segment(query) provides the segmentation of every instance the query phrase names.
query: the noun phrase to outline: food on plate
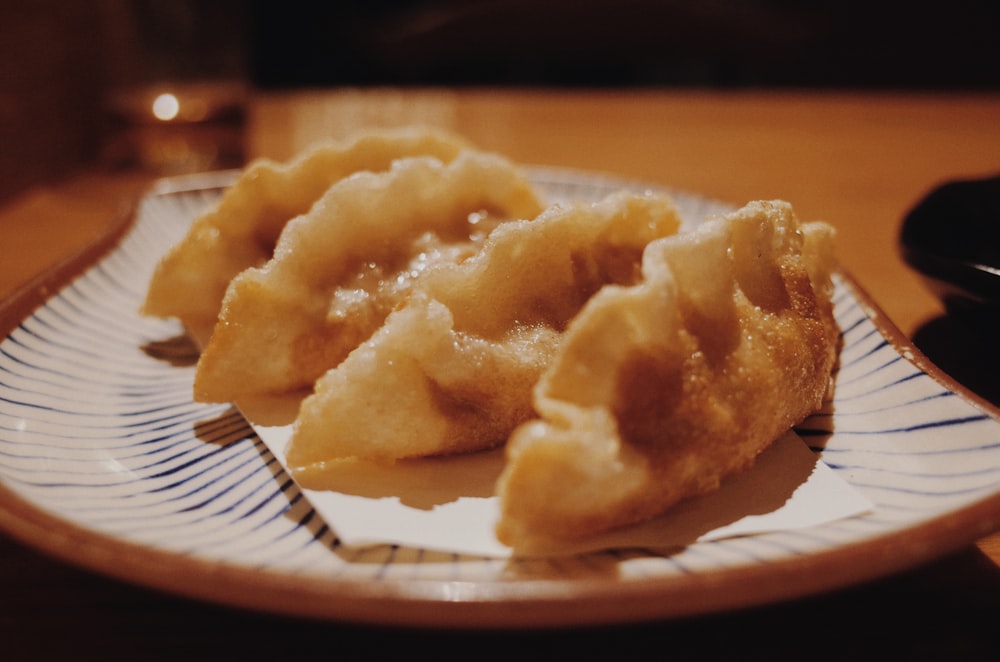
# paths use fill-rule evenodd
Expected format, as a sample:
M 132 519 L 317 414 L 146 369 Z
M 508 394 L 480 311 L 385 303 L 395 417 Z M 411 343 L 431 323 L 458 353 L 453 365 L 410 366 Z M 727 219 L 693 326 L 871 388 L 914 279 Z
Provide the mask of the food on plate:
M 231 279 L 246 268 L 259 266 L 271 257 L 280 232 L 291 218 L 304 213 L 335 182 L 358 171 L 384 171 L 397 159 L 408 156 L 426 155 L 448 162 L 469 147 L 463 139 L 442 132 L 410 128 L 360 134 L 354 138 L 316 148 L 289 164 L 279 164 L 263 158 L 252 163 L 227 190 L 218 204 L 195 220 L 186 235 L 158 264 L 143 304 L 143 312 L 148 315 L 179 318 L 198 343 L 204 345 L 216 321 L 223 296 Z
M 385 172 L 360 172 L 334 182 L 306 212 L 284 224 L 272 257 L 261 266 L 244 269 L 229 282 L 215 326 L 197 364 L 194 391 L 196 401 L 217 402 L 309 391 L 318 377 L 338 364 L 373 333 L 396 304 L 404 300 L 414 282 L 433 264 L 459 261 L 475 253 L 494 224 L 507 219 L 535 217 L 543 208 L 537 193 L 521 170 L 499 155 L 465 149 L 448 163 L 429 156 L 399 158 Z
M 534 405 L 539 417 L 517 427 L 506 445 L 506 466 L 496 488 L 502 505 L 497 538 L 521 552 L 534 552 L 660 514 L 682 499 L 716 489 L 724 477 L 746 469 L 771 442 L 820 406 L 829 386 L 838 335 L 831 309 L 832 229 L 823 223 L 800 224 L 787 202 L 755 202 L 727 216 L 706 222 L 694 230 L 651 242 L 642 260 L 642 278 L 633 285 L 611 285 L 598 291 L 569 324 L 563 342 L 535 388 Z
M 567 325 L 594 294 L 608 285 L 628 286 L 637 282 L 642 252 L 651 240 L 676 233 L 681 221 L 671 199 L 662 195 L 643 195 L 622 192 L 596 203 L 554 205 L 534 219 L 508 222 L 496 227 L 478 252 L 462 262 L 447 262 L 430 268 L 374 335 L 316 382 L 314 393 L 303 401 L 287 451 L 288 465 L 300 470 L 346 457 L 380 461 L 484 449 L 501 445 L 516 426 L 534 416 L 531 391 L 558 348 Z
M 726 477 L 746 469 L 765 448 L 822 404 L 834 365 L 838 332 L 832 313 L 833 230 L 824 223 L 801 223 L 788 203 L 761 200 L 682 232 L 677 209 L 667 194 L 622 191 L 600 200 L 546 205 L 518 165 L 443 133 L 409 130 L 366 135 L 314 152 L 287 166 L 260 161 L 246 172 L 213 210 L 201 216 L 155 271 L 144 307 L 147 314 L 179 317 L 202 347 L 193 393 L 197 401 L 248 403 L 258 397 L 283 397 L 296 411 L 286 461 L 299 480 L 349 459 L 381 462 L 481 450 L 506 444 L 506 465 L 496 487 L 500 508 L 496 537 L 520 553 L 536 553 L 661 514 L 680 500 L 715 490 Z

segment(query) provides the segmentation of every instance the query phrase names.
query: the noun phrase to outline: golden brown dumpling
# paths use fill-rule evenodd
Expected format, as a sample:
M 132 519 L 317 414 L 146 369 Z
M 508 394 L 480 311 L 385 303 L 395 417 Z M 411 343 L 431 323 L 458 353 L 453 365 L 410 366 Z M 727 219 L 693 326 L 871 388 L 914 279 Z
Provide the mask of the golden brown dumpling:
M 831 304 L 832 228 L 822 223 L 800 225 L 787 202 L 755 202 L 730 215 L 707 222 L 694 231 L 654 241 L 645 250 L 641 282 L 628 286 L 608 286 L 596 294 L 569 326 L 564 341 L 536 388 L 534 402 L 539 418 L 519 426 L 507 443 L 507 463 L 498 485 L 502 513 L 497 529 L 499 539 L 522 553 L 533 553 L 662 513 L 679 500 L 716 489 L 726 476 L 747 468 L 770 443 L 821 405 L 829 384 L 838 335 Z
M 448 162 L 469 146 L 462 139 L 445 133 L 423 129 L 409 128 L 365 133 L 347 140 L 318 147 L 285 165 L 263 158 L 251 164 L 225 192 L 217 205 L 196 219 L 186 234 L 157 265 L 142 307 L 143 314 L 161 317 L 177 317 L 200 345 L 204 345 L 216 321 L 225 291 L 231 279 L 246 268 L 259 266 L 271 257 L 279 235 L 290 219 L 306 212 L 333 183 L 358 171 L 385 171 L 396 159 L 424 154 Z
M 287 454 L 289 465 L 301 467 L 348 457 L 383 460 L 485 449 L 502 444 L 515 426 L 533 416 L 531 391 L 557 349 L 567 325 L 594 293 L 609 284 L 627 285 L 637 281 L 642 251 L 651 240 L 677 232 L 680 220 L 670 198 L 621 193 L 600 202 L 551 207 L 535 219 L 505 223 L 494 230 L 479 253 L 460 263 L 432 268 L 416 286 L 406 303 L 389 315 L 376 334 L 348 356 L 346 360 L 317 381 L 315 391 L 302 405 Z
M 316 378 L 340 362 L 383 323 L 384 318 L 432 264 L 458 261 L 478 251 L 488 226 L 498 219 L 535 217 L 542 208 L 539 197 L 523 173 L 509 161 L 497 155 L 467 150 L 448 163 L 427 156 L 397 159 L 387 172 L 360 172 L 334 183 L 307 212 L 285 224 L 272 258 L 262 266 L 241 271 L 229 284 L 213 333 L 199 360 L 193 392 L 197 401 L 228 402 L 247 396 L 276 395 L 310 390 Z

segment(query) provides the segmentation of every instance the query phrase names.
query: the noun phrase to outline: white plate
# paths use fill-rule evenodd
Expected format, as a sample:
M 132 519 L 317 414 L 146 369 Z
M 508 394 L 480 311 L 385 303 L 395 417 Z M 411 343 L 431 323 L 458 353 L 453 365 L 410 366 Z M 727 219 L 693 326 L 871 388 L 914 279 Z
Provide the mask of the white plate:
M 214 203 L 232 172 L 165 180 L 143 199 L 133 218 L 78 258 L 0 308 L 0 505 L 0 526 L 28 544 L 99 572 L 179 594 L 254 609 L 332 619 L 440 627 L 504 627 L 626 622 L 723 610 L 801 596 L 870 579 L 946 554 L 1000 527 L 1000 415 L 936 371 L 892 327 L 846 274 L 837 275 L 836 313 L 844 336 L 834 400 L 796 429 L 834 470 L 876 505 L 870 514 L 801 530 L 699 543 L 665 554 L 642 550 L 595 553 L 567 559 L 521 561 L 462 556 L 393 546 L 348 550 L 319 518 L 242 417 L 233 408 L 192 402 L 193 355 L 177 323 L 141 317 L 136 311 L 155 263 L 198 213 Z M 632 183 L 589 173 L 535 168 L 531 176 L 551 198 L 598 197 Z M 728 207 L 694 195 L 672 190 L 687 218 L 696 219 Z

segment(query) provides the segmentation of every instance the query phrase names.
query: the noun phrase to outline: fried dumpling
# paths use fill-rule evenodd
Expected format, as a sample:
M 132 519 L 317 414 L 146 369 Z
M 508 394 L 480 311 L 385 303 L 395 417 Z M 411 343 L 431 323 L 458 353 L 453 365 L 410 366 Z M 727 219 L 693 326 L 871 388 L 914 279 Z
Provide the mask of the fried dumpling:
M 262 266 L 243 270 L 229 284 L 212 335 L 199 360 L 193 392 L 197 401 L 225 402 L 253 396 L 308 392 L 319 375 L 334 367 L 381 325 L 385 317 L 432 264 L 458 261 L 475 253 L 493 224 L 507 219 L 535 217 L 542 208 L 540 198 L 524 174 L 508 160 L 489 153 L 465 150 L 449 163 L 430 157 L 398 158 L 386 172 L 360 172 L 334 183 L 308 211 L 285 224 L 272 258 Z
M 157 266 L 142 306 L 142 313 L 153 316 L 178 318 L 200 345 L 204 345 L 216 321 L 225 291 L 231 279 L 246 268 L 259 266 L 271 257 L 280 232 L 290 219 L 306 212 L 333 183 L 358 171 L 385 171 L 395 159 L 419 155 L 431 156 L 448 162 L 469 146 L 461 139 L 443 132 L 414 128 L 365 133 L 347 140 L 318 147 L 285 165 L 263 158 L 251 164 L 225 192 L 218 204 L 195 220 L 182 240 L 167 253 Z
M 787 202 L 755 202 L 727 216 L 711 220 L 692 231 L 653 241 L 646 249 L 639 283 L 603 288 L 571 322 L 559 350 L 536 387 L 533 401 L 539 417 L 515 429 L 506 447 L 507 463 L 496 488 L 502 505 L 497 538 L 522 553 L 540 552 L 573 540 L 658 515 L 682 499 L 715 490 L 726 476 L 747 469 L 763 448 L 820 406 L 829 385 L 838 335 L 831 304 L 832 228 L 819 222 L 801 225 Z
M 670 197 L 620 192 L 599 202 L 552 206 L 535 219 L 506 223 L 495 228 L 479 253 L 462 262 L 430 269 L 415 287 L 408 300 L 387 317 L 383 326 L 339 365 L 317 380 L 315 392 L 303 401 L 287 452 L 289 465 L 300 468 L 351 457 L 378 461 L 485 449 L 503 444 L 514 427 L 534 416 L 531 390 L 557 350 L 567 325 L 595 292 L 610 284 L 627 286 L 639 279 L 642 251 L 651 240 L 677 232 L 681 221 Z

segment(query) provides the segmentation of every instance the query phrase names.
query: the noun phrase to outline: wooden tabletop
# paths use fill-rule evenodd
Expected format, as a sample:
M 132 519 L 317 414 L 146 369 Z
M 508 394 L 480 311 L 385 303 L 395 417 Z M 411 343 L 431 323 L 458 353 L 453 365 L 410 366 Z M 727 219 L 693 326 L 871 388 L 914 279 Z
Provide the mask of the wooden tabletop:
M 342 137 L 366 127 L 417 124 L 441 126 L 523 163 L 581 168 L 677 187 L 738 204 L 754 199 L 782 198 L 791 202 L 802 218 L 826 220 L 837 228 L 839 260 L 906 336 L 918 337 L 942 318 L 941 306 L 899 256 L 897 238 L 902 217 L 928 190 L 950 179 L 978 177 L 1000 173 L 1000 95 L 884 93 L 609 90 L 605 91 L 402 89 L 348 89 L 257 94 L 251 98 L 246 123 L 246 156 L 287 159 L 321 139 Z M 1000 534 L 993 534 L 952 556 L 896 577 L 795 603 L 683 621 L 578 632 L 535 633 L 518 637 L 467 633 L 451 639 L 434 634 L 303 622 L 200 604 L 117 582 L 50 559 L 7 537 L 0 537 L 0 629 L 25 658 L 33 651 L 124 654 L 156 647 L 169 658 L 202 645 L 230 655 L 307 649 L 323 643 L 332 655 L 379 650 L 388 645 L 453 647 L 477 654 L 481 645 L 513 654 L 525 646 L 544 645 L 603 655 L 637 652 L 652 644 L 664 652 L 731 652 L 747 645 L 782 659 L 804 651 L 786 632 L 811 630 L 819 659 L 865 658 L 890 651 L 918 653 L 931 649 L 966 659 L 986 659 L 995 651 L 992 632 L 970 615 L 1000 608 Z M 156 173 L 112 170 L 97 164 L 63 180 L 36 186 L 0 206 L 0 299 L 102 234 L 150 184 Z M 954 372 L 990 390 L 995 397 L 995 380 L 975 375 L 975 361 L 967 361 Z M 726 643 L 723 634 L 745 626 L 756 632 L 751 640 Z M 880 644 L 864 647 L 853 637 L 860 632 L 885 635 Z M 902 626 L 888 624 L 886 613 L 905 614 Z

